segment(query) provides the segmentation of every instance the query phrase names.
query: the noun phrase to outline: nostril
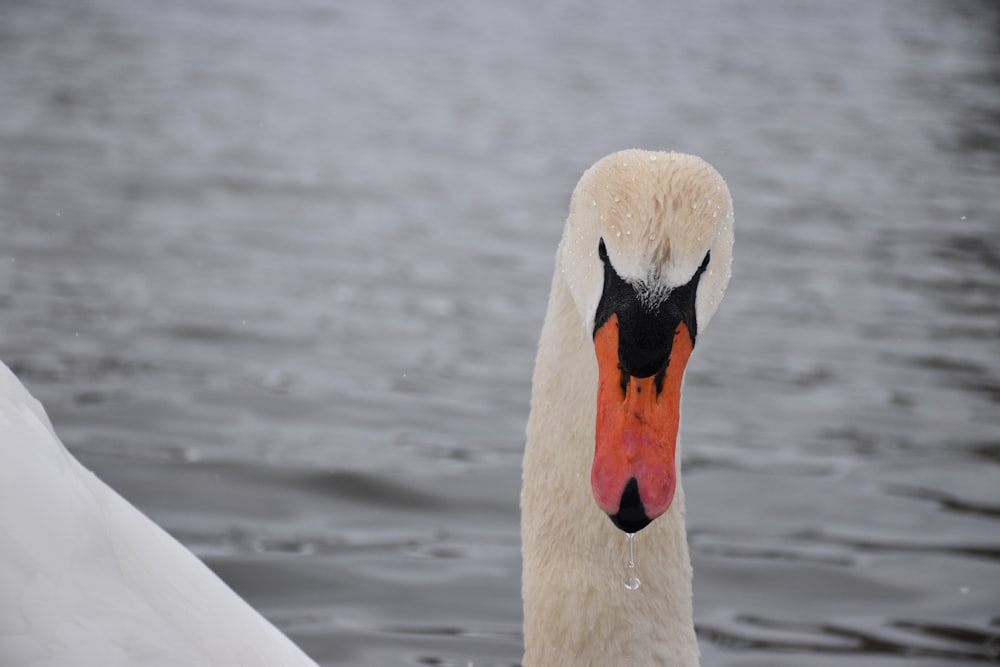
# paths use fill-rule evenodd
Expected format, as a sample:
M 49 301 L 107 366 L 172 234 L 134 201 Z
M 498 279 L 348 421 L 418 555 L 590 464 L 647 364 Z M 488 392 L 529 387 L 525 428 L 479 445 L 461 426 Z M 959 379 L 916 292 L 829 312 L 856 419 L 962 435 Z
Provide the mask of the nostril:
M 633 476 L 626 485 L 621 498 L 618 513 L 608 515 L 614 525 L 626 533 L 635 533 L 647 526 L 651 521 L 647 515 L 640 495 L 637 481 Z

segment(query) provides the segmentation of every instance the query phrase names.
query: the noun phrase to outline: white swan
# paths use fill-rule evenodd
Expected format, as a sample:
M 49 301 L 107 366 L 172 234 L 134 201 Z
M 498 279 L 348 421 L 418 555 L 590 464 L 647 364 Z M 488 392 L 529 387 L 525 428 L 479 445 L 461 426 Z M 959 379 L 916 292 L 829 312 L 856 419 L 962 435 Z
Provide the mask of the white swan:
M 251 667 L 315 667 L 315 663 L 212 573 L 199 559 L 81 465 L 59 442 L 43 409 L 6 366 L 0 363 L 0 666 L 63 667 L 75 666 L 126 667 L 232 666 Z
M 692 575 L 684 524 L 677 437 L 681 383 L 694 341 L 711 319 L 728 283 L 734 237 L 731 199 L 723 178 L 702 159 L 682 154 L 628 150 L 601 159 L 583 175 L 572 196 L 569 215 L 558 252 L 548 308 L 538 350 L 523 467 L 522 524 L 525 667 L 596 666 L 619 665 L 688 667 L 699 663 L 692 615 Z M 639 589 L 626 590 L 626 539 L 621 530 L 634 532 Z

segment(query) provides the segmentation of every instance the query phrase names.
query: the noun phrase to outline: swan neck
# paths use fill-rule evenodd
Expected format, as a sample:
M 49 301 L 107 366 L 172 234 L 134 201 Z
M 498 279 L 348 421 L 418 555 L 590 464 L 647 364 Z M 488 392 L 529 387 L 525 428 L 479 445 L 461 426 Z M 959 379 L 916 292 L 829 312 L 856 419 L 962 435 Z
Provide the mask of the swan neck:
M 594 451 L 598 373 L 595 353 L 584 323 L 557 269 L 537 355 L 523 470 L 522 531 L 525 667 L 621 664 L 651 666 L 689 667 L 698 665 L 698 650 L 693 626 L 691 597 L 692 575 L 684 524 L 684 494 L 679 475 L 671 509 L 634 537 L 636 569 L 629 572 L 627 539 L 595 505 L 589 480 Z M 643 582 L 637 590 L 627 590 L 625 580 L 633 573 Z

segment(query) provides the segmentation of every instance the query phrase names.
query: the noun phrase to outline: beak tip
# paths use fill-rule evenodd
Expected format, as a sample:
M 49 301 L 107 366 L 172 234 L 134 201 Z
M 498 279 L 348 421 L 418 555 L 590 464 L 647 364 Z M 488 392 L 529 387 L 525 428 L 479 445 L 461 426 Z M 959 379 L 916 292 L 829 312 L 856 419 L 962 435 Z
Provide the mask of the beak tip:
M 639 490 L 637 478 L 632 477 L 626 485 L 621 497 L 618 512 L 608 515 L 614 525 L 621 530 L 627 533 L 636 533 L 650 524 L 652 520 L 647 514 Z
M 638 532 L 650 524 L 652 520 L 643 514 L 642 516 L 634 518 L 626 518 L 619 512 L 618 514 L 608 515 L 613 524 L 620 530 L 626 533 L 633 534 Z

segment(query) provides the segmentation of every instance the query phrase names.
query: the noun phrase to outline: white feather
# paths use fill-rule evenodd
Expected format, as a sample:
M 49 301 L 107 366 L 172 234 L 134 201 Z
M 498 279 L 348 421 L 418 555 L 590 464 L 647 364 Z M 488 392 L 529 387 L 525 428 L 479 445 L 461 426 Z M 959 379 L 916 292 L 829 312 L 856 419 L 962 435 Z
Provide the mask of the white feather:
M 202 665 L 209 666 L 286 667 L 315 666 L 314 662 L 236 594 L 188 550 L 81 465 L 58 440 L 43 409 L 6 366 L 0 363 L 0 665 L 59 667 L 80 665 L 108 667 Z
M 629 150 L 603 158 L 584 174 L 575 190 L 560 247 L 536 363 L 523 467 L 522 520 L 525 667 L 640 665 L 644 667 L 691 667 L 698 664 L 698 649 L 692 619 L 692 575 L 684 522 L 684 496 L 680 478 L 680 445 L 676 446 L 677 484 L 671 508 L 635 537 L 637 568 L 643 585 L 637 590 L 626 590 L 626 538 L 596 506 L 591 490 L 590 471 L 594 453 L 598 371 L 591 334 L 604 280 L 597 246 L 602 238 L 616 272 L 634 285 L 647 285 L 664 293 L 689 281 L 709 250 L 712 261 L 699 283 L 696 304 L 699 333 L 712 317 L 728 282 L 733 242 L 731 201 L 723 179 L 702 159 L 681 154 Z

